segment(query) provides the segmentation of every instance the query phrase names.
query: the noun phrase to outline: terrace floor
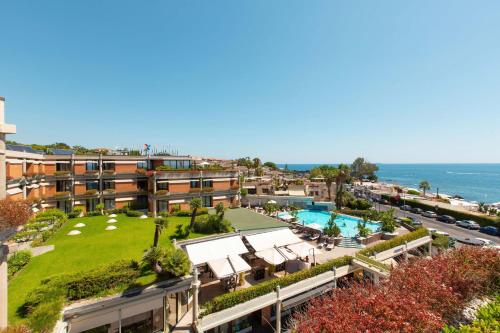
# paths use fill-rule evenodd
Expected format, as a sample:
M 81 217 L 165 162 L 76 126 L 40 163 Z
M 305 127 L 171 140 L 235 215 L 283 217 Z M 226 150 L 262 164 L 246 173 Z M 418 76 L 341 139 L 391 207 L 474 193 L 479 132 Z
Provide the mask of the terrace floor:
M 277 220 L 271 217 L 261 214 L 255 212 L 249 209 L 245 208 L 237 208 L 235 209 L 228 209 L 225 213 L 225 218 L 229 220 L 235 229 L 242 231 L 254 230 L 263 229 L 284 227 L 288 226 L 288 224 Z

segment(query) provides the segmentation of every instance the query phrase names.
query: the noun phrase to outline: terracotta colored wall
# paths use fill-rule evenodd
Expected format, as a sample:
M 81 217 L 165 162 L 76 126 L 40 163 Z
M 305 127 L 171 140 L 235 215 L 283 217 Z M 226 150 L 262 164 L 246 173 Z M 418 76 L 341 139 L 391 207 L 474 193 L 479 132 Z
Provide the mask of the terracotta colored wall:
M 46 174 L 47 175 L 52 175 L 54 174 L 56 170 L 56 165 L 54 164 L 50 164 L 52 165 L 42 165 L 42 172 Z
M 132 202 L 128 201 L 116 201 L 115 203 L 115 207 L 116 209 L 120 209 L 125 207 L 129 205 Z
M 9 198 L 13 200 L 23 200 L 23 193 L 19 193 L 12 195 L 8 195 Z
M 215 190 L 229 190 L 230 188 L 230 181 L 222 181 L 218 182 L 214 181 L 213 184 L 214 191 Z
M 54 195 L 56 191 L 56 185 L 54 184 L 53 184 L 46 186 L 42 186 L 41 188 L 41 192 L 42 196 L 50 197 Z
M 186 203 L 180 203 L 180 209 L 183 210 L 190 210 L 190 207 L 188 202 L 184 202 Z
M 74 170 L 75 174 L 85 174 L 86 170 L 86 165 L 84 164 L 75 164 L 74 166 Z
M 135 182 L 129 182 L 127 183 L 115 183 L 115 189 L 117 193 L 122 192 L 138 191 L 137 190 L 137 183 Z
M 40 197 L 40 189 L 38 188 L 34 189 L 32 189 L 27 196 L 27 199 L 32 200 L 41 198 Z
M 190 184 L 189 182 L 187 183 L 169 183 L 169 192 L 172 193 L 189 193 L 190 189 Z
M 7 163 L 6 170 L 6 176 L 9 177 L 16 178 L 20 178 L 23 176 L 22 165 L 23 164 L 15 164 Z
M 225 207 L 229 207 L 230 205 L 230 203 L 229 199 L 213 199 L 213 207 L 215 207 L 218 203 L 222 203 L 224 206 Z
M 86 185 L 84 184 L 75 184 L 74 186 L 75 194 L 77 195 L 81 195 L 85 194 L 86 190 Z
M 115 172 L 118 173 L 135 173 L 137 169 L 137 164 L 135 163 L 131 164 L 115 164 Z

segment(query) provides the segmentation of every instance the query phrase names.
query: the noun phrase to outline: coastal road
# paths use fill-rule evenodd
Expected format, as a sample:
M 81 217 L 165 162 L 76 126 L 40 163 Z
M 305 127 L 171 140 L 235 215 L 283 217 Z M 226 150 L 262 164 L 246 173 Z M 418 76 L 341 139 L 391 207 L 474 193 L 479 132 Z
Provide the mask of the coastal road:
M 391 208 L 395 209 L 395 216 L 400 217 L 411 217 L 422 222 L 425 228 L 432 228 L 449 233 L 451 236 L 460 237 L 477 238 L 481 238 L 490 240 L 494 242 L 498 245 L 500 245 L 500 237 L 490 235 L 482 233 L 476 230 L 469 230 L 458 226 L 454 224 L 450 224 L 438 221 L 435 219 L 427 218 L 421 215 L 401 210 L 397 207 L 384 205 L 378 203 L 374 203 L 374 209 L 379 209 L 385 211 Z

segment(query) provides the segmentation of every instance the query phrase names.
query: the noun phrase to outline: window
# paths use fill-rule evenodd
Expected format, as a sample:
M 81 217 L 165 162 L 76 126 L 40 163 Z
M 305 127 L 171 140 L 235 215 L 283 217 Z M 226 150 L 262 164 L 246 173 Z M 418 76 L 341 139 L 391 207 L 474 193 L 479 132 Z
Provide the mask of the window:
M 104 180 L 103 183 L 103 190 L 114 189 L 115 187 L 115 182 L 110 180 Z
M 70 192 L 71 190 L 71 182 L 67 180 L 57 180 L 56 183 L 56 191 L 59 192 Z
M 104 206 L 106 210 L 108 210 L 115 209 L 115 199 L 104 199 Z
M 115 170 L 115 163 L 113 162 L 104 162 L 103 165 L 103 170 Z
M 200 188 L 200 181 L 191 181 L 190 184 L 190 188 Z
M 99 182 L 97 181 L 87 181 L 86 184 L 86 188 L 87 192 L 89 190 L 98 190 L 99 186 Z
M 86 162 L 86 171 L 98 171 L 99 169 L 98 162 L 96 161 L 89 161 L 91 162 Z
M 168 182 L 158 182 L 157 185 L 157 191 L 160 190 L 164 190 L 168 191 L 169 189 Z
M 86 202 L 86 210 L 87 212 L 91 212 L 96 210 L 96 207 L 98 203 L 98 199 L 94 199 L 96 198 L 92 199 L 87 199 Z
M 164 163 L 163 164 L 172 168 L 173 169 L 189 169 L 191 166 L 191 161 L 189 160 L 166 160 L 162 162 Z
M 202 197 L 203 207 L 212 207 L 212 196 L 204 196 Z
M 140 191 L 147 191 L 148 189 L 148 181 L 146 180 L 138 180 L 137 183 L 137 189 Z
M 60 162 L 56 163 L 56 171 L 70 171 L 70 164 L 69 162 L 59 163 Z
M 61 210 L 66 213 L 68 213 L 72 211 L 72 208 L 71 203 L 69 200 L 66 200 L 62 201 L 57 201 L 57 208 Z
M 209 187 L 209 188 L 213 187 L 213 181 L 211 180 L 203 180 L 203 188 Z
M 148 161 L 138 161 L 137 164 L 137 168 L 140 169 L 144 169 L 148 170 L 149 168 Z
M 168 201 L 166 200 L 159 200 L 158 203 L 158 212 L 168 212 Z

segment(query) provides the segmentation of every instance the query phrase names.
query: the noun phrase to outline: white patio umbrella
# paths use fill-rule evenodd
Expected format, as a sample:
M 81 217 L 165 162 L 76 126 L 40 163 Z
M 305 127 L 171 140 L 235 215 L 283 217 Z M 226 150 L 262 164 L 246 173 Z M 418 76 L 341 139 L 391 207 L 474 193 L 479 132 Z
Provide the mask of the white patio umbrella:
M 255 255 L 260 258 L 265 260 L 268 263 L 272 265 L 279 265 L 285 262 L 285 258 L 277 249 L 273 248 L 268 249 L 256 252 Z
M 271 204 L 275 204 L 278 203 L 274 200 L 269 200 L 268 203 Z
M 310 244 L 305 242 L 301 242 L 301 243 L 292 244 L 287 246 L 287 248 L 297 255 L 298 257 L 303 258 L 307 257 L 307 256 L 311 255 L 311 249 L 314 249 L 314 246 L 310 245 Z

